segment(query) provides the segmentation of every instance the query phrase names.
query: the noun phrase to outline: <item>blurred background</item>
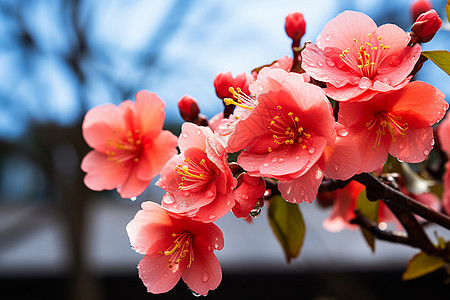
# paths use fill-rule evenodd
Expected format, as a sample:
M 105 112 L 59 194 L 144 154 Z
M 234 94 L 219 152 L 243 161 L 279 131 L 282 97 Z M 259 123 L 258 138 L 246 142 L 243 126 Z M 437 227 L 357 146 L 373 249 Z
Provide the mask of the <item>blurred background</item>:
M 246 72 L 291 53 L 291 41 L 284 32 L 284 18 L 292 11 L 303 12 L 308 29 L 302 41 L 314 41 L 325 23 L 345 9 L 358 10 L 370 15 L 377 24 L 394 23 L 408 32 L 412 23 L 409 0 L 349 1 L 314 0 L 278 1 L 134 0 L 0 0 L 0 299 L 54 299 L 193 298 L 182 282 L 168 294 L 156 296 L 147 293 L 137 274 L 136 266 L 142 257 L 130 248 L 125 226 L 135 215 L 144 200 L 160 201 L 163 191 L 152 184 L 137 200 L 121 199 L 115 191 L 94 192 L 87 189 L 82 181 L 84 175 L 79 166 L 82 158 L 89 150 L 82 137 L 81 124 L 86 111 L 97 105 L 132 99 L 137 91 L 144 89 L 156 92 L 166 103 L 166 128 L 178 135 L 182 121 L 178 114 L 177 101 L 187 93 L 197 99 L 203 114 L 210 117 L 222 110 L 222 104 L 214 92 L 213 79 L 218 72 Z M 292 296 L 303 299 L 419 299 L 449 292 L 444 270 L 413 281 L 401 282 L 401 274 L 410 259 L 418 250 L 379 241 L 373 254 L 358 231 L 326 232 L 321 224 L 331 211 L 318 208 L 314 203 L 301 205 L 307 228 L 304 246 L 298 259 L 287 265 L 280 246 L 272 234 L 265 210 L 251 225 L 229 214 L 216 223 L 225 234 L 225 248 L 217 254 L 224 272 L 223 283 L 207 297 L 221 299 L 233 297 Z M 444 21 L 443 27 L 431 42 L 422 46 L 426 50 L 450 50 L 450 33 L 445 14 L 445 0 L 431 2 Z M 417 78 L 434 85 L 450 95 L 450 78 L 431 62 L 426 62 Z M 432 226 L 428 229 L 450 239 L 449 233 Z

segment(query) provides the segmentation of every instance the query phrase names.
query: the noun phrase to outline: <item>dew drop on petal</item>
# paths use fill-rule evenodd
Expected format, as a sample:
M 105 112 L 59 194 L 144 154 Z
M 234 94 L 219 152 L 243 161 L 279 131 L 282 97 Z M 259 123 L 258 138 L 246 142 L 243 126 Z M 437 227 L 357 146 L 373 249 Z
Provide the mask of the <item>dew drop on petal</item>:
M 199 136 L 201 134 L 201 130 L 198 129 L 196 132 Z
M 274 157 L 272 157 L 271 160 L 272 163 L 274 163 L 278 161 L 278 158 Z
M 348 131 L 346 129 L 342 128 L 338 130 L 337 133 L 339 136 L 344 137 L 348 135 Z
M 388 78 L 384 78 L 380 81 L 383 83 L 389 85 L 391 82 L 392 81 Z
M 132 201 L 136 201 L 137 197 L 135 196 L 134 196 L 129 199 Z
M 328 34 L 325 36 L 325 39 L 328 43 L 332 38 L 332 34 Z
M 297 160 L 300 159 L 300 156 L 295 156 L 296 161 Z
M 169 205 L 174 203 L 174 199 L 171 197 L 164 197 L 163 201 L 164 203 Z
M 399 144 L 398 147 L 400 150 L 403 150 L 405 147 L 406 146 L 405 143 L 403 143 L 403 142 Z
M 311 155 L 312 154 L 314 153 L 316 149 L 313 147 L 312 147 L 308 149 L 308 151 Z
M 245 194 L 241 194 L 241 198 L 242 198 L 246 200 L 250 198 L 249 197 L 248 195 L 244 193 Z
M 317 62 L 318 66 L 322 67 L 323 66 L 323 62 L 321 61 L 319 61 Z
M 206 197 L 207 198 L 211 198 L 215 196 L 213 195 L 215 195 L 213 191 L 209 190 L 206 192 L 205 198 Z
M 268 163 L 264 163 L 263 165 L 264 167 L 268 167 L 270 165 Z
M 360 77 L 354 76 L 356 77 L 352 77 L 350 80 L 351 83 L 354 84 L 358 84 L 360 79 Z
M 328 59 L 328 57 L 325 61 L 328 66 L 330 67 L 334 67 L 335 66 L 335 62 L 331 59 Z
M 188 138 L 189 135 L 186 133 L 182 133 L 182 137 L 184 138 Z
M 259 216 L 260 216 L 261 212 L 261 207 L 257 206 L 254 206 L 256 207 L 252 209 L 249 214 L 251 217 L 255 218 Z
M 209 220 L 215 219 L 213 218 L 216 218 L 216 216 L 212 214 L 210 216 L 209 214 L 209 218 L 208 216 Z
M 363 89 L 367 89 L 371 87 L 373 83 L 372 84 L 372 80 L 366 77 L 364 77 L 360 79 L 358 84 L 359 88 Z
M 209 273 L 205 272 L 204 272 L 202 276 L 202 281 L 205 282 L 209 280 L 211 276 Z
M 279 158 L 278 161 L 279 163 L 283 163 L 284 161 L 284 159 L 283 158 Z

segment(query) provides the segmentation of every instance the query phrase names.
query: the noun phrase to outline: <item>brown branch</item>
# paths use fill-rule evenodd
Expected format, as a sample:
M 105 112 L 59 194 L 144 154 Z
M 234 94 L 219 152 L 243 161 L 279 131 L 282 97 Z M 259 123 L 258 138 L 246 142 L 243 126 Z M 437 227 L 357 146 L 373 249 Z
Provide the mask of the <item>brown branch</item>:
M 369 173 L 362 173 L 351 177 L 355 180 L 366 186 L 367 198 L 372 201 L 382 199 L 386 204 L 391 203 L 424 218 L 425 219 L 433 222 L 449 230 L 450 230 L 450 217 L 444 214 L 432 209 L 428 206 L 421 203 L 405 195 L 399 191 L 382 182 L 376 177 Z

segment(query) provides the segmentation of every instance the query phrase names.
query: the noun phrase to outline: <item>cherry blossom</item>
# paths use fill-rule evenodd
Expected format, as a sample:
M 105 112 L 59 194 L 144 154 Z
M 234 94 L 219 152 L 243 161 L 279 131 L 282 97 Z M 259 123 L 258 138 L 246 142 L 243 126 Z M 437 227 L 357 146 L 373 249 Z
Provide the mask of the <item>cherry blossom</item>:
M 149 292 L 157 294 L 167 292 L 173 288 L 181 277 L 191 290 L 200 295 L 206 295 L 208 291 L 217 288 L 222 278 L 222 273 L 220 265 L 213 251 L 222 249 L 224 244 L 223 235 L 220 229 L 212 223 L 204 223 L 195 221 L 190 218 L 176 218 L 154 202 L 144 202 L 141 209 L 129 223 L 126 228 L 132 246 L 137 252 L 145 255 L 138 265 L 139 275 Z
M 394 24 L 386 24 L 379 27 L 374 23 L 372 19 L 363 13 L 351 11 L 345 11 L 327 23 L 318 37 L 315 44 L 308 44 L 302 53 L 302 67 L 312 78 L 328 83 L 325 91 L 328 96 L 337 101 L 349 101 L 353 102 L 368 100 L 378 93 L 384 93 L 399 89 L 405 86 L 411 79 L 409 75 L 420 56 L 420 47 L 417 43 L 414 47 L 407 46 L 410 40 L 409 34 Z
M 164 111 L 164 103 L 156 94 L 145 91 L 141 91 L 136 94 L 136 99 L 134 103 L 129 100 L 124 101 L 118 106 L 111 104 L 95 107 L 87 112 L 82 126 L 84 139 L 94 150 L 90 151 L 84 158 L 81 165 L 82 170 L 87 173 L 84 179 L 86 186 L 95 191 L 118 188 L 117 190 L 123 198 L 138 196 L 144 191 L 152 179 L 157 176 L 166 162 L 177 153 L 176 146 L 177 137 L 167 130 L 162 130 L 165 116 Z
M 411 163 L 417 163 L 422 161 L 427 157 L 434 145 L 433 130 L 431 126 L 441 120 L 448 108 L 448 103 L 444 100 L 445 95 L 435 87 L 423 82 L 417 81 L 410 83 L 402 89 L 388 94 L 378 94 L 369 101 L 354 103 L 341 103 L 338 121 L 348 129 L 350 136 L 358 147 L 363 158 L 360 172 L 371 172 L 384 163 L 389 153 L 400 160 Z
M 179 138 L 178 143 L 181 153 L 171 158 L 163 168 L 160 179 L 155 183 L 167 192 L 163 197 L 162 206 L 173 213 L 180 214 L 205 222 L 212 222 L 218 219 L 230 211 L 234 205 L 233 191 L 237 183 L 229 167 L 226 152 L 209 127 L 198 126 L 192 123 L 183 123 L 182 132 Z

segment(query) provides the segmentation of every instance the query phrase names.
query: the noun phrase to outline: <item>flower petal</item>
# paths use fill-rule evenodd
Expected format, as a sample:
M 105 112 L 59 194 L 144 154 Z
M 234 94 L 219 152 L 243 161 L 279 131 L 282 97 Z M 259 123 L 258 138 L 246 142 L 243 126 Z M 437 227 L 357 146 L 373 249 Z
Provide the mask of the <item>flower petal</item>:
M 389 152 L 392 156 L 396 157 L 401 160 L 410 163 L 416 163 L 421 162 L 427 157 L 434 145 L 433 131 L 432 127 L 428 127 L 424 128 L 418 128 L 420 129 L 410 128 L 405 131 L 405 137 L 399 137 L 395 143 L 392 143 Z
M 143 90 L 136 93 L 135 108 L 135 112 L 136 124 L 139 124 L 141 133 L 143 136 L 148 134 L 152 135 L 159 132 L 162 129 L 165 117 L 164 108 L 165 104 L 156 94 L 147 91 Z
M 179 280 L 181 276 L 181 270 L 182 269 L 178 268 L 173 272 L 168 268 L 167 263 L 167 257 L 163 255 L 161 256 L 153 257 L 147 256 L 141 260 L 138 266 L 139 272 L 139 276 L 147 288 L 147 291 L 154 294 L 165 293 L 169 291 L 176 285 Z
M 117 190 L 122 198 L 130 198 L 138 196 L 144 192 L 144 191 L 148 186 L 151 180 L 143 180 L 139 179 L 137 175 L 138 173 L 138 168 L 136 164 L 132 167 L 128 177 L 125 181 L 121 186 L 117 187 Z
M 282 197 L 287 201 L 293 203 L 300 203 L 304 201 L 310 203 L 314 200 L 317 195 L 318 190 L 323 178 L 324 174 L 322 170 L 315 164 L 309 171 L 302 176 L 297 179 L 290 181 L 280 181 L 278 184 L 278 188 L 281 193 Z
M 218 260 L 214 253 L 201 249 L 195 248 L 195 254 L 194 261 L 191 266 L 191 267 L 185 270 L 182 275 L 183 280 L 188 286 L 191 290 L 198 294 L 203 295 L 207 295 L 208 292 L 218 287 L 222 279 L 222 271 Z

